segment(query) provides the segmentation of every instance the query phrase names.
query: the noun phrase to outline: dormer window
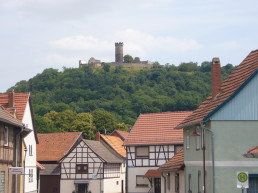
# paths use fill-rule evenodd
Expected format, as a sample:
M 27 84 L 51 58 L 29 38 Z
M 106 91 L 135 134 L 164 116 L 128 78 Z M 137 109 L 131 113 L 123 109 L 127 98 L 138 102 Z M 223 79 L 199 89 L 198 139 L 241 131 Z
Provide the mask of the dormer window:
M 4 145 L 5 147 L 9 146 L 9 131 L 7 126 L 5 126 L 3 132 L 3 137 Z

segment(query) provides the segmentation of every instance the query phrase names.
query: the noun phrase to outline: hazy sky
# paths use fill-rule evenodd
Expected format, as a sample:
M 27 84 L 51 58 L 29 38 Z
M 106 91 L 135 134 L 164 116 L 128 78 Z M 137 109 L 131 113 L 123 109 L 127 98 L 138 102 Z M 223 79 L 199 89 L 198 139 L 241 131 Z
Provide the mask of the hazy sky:
M 1 73 L 0 92 L 4 92 L 21 80 L 27 80 L 42 72 L 46 68 L 53 68 L 62 70 L 62 67 L 78 67 L 79 59 L 87 61 L 92 57 L 107 62 L 114 61 L 114 42 L 124 42 L 124 54 L 129 54 L 134 57 L 138 56 L 142 60 L 158 61 L 162 64 L 168 63 L 177 65 L 183 62 L 196 62 L 211 61 L 212 57 L 220 57 L 222 65 L 229 63 L 237 65 L 247 56 L 250 51 L 258 49 L 258 0 L 253 0 L 0 0 L 0 57 Z

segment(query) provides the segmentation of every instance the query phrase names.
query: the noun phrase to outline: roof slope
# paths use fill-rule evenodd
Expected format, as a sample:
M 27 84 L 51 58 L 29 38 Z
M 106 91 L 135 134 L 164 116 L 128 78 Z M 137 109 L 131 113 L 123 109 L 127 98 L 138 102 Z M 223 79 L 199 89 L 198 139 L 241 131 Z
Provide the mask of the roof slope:
M 117 136 L 121 138 L 123 140 L 125 140 L 129 134 L 129 132 L 120 130 L 114 130 L 116 131 L 112 132 L 111 136 Z
M 122 163 L 123 161 L 123 160 L 114 155 L 111 150 L 99 141 L 87 140 L 84 139 L 83 141 L 98 155 L 106 161 L 106 162 L 111 163 Z
M 19 120 L 21 121 L 23 117 L 26 105 L 28 101 L 30 94 L 28 93 L 14 93 L 14 98 L 15 102 L 14 107 L 17 111 L 17 115 Z M 6 108 L 8 108 L 9 107 L 8 94 L 0 94 L 0 105 L 1 105 Z
M 258 67 L 258 50 L 255 50 L 250 53 L 241 63 L 227 78 L 223 83 L 221 87 L 220 91 L 214 99 L 212 99 L 210 95 L 194 112 L 181 123 L 179 124 L 177 128 L 181 128 L 195 124 L 208 119 L 213 112 L 221 105 L 237 92 L 237 91 L 248 79 L 257 69 Z
M 158 168 L 159 171 L 168 171 L 179 170 L 184 164 L 184 152 L 183 147 L 180 151 L 169 160 Z
M 80 132 L 64 132 L 62 133 L 50 133 L 38 134 L 39 144 L 37 144 L 37 161 L 59 161 L 70 149 L 79 138 L 83 134 Z
M 177 112 L 169 112 L 157 113 L 141 114 L 138 118 L 130 133 L 125 141 L 123 145 L 141 145 L 156 144 L 160 144 L 183 143 L 183 131 L 174 129 L 179 123 L 192 113 L 192 111 L 179 111 Z
M 248 149 L 248 153 L 258 153 L 258 146 L 257 146 L 255 147 L 254 147 L 249 150 Z
M 160 171 L 152 169 L 150 169 L 145 173 L 144 177 L 151 178 L 160 178 L 161 176 L 161 175 Z
M 113 149 L 119 154 L 123 157 L 125 158 L 126 156 L 126 151 L 124 147 L 122 146 L 123 144 L 123 140 L 120 140 L 122 139 L 116 136 L 105 135 L 101 134 L 100 137 Z
M 5 108 L 0 105 L 0 121 L 16 126 L 21 127 L 24 125 L 12 115 L 7 111 L 6 110 Z

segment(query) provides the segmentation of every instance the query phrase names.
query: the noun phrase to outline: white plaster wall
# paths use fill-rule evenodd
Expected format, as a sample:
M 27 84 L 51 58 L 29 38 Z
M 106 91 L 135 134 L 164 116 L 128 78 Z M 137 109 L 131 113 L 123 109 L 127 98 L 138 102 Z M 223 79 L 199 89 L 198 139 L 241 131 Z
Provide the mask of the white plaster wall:
M 122 181 L 121 183 L 122 178 L 112 178 L 110 179 L 105 179 L 104 182 L 104 193 L 121 193 L 121 185 Z M 125 188 L 125 183 L 124 186 Z
M 137 187 L 136 184 L 136 176 L 139 175 L 143 175 L 150 169 L 157 169 L 157 167 L 129 167 L 128 170 L 128 193 L 133 193 L 138 192 L 136 193 L 144 192 L 145 192 L 145 193 L 149 191 L 151 187 L 150 188 L 150 184 L 149 187 Z
M 60 183 L 60 192 L 63 193 L 71 193 L 76 190 L 76 187 L 74 183 L 74 180 L 61 180 Z M 103 180 L 90 180 L 89 183 L 88 192 L 89 190 L 93 193 L 100 193 L 101 189 L 100 190 L 101 186 L 103 191 Z
M 30 174 L 29 173 L 29 169 L 33 169 L 33 182 L 29 182 L 29 176 L 27 175 L 25 177 L 25 192 L 32 192 L 37 190 L 37 176 L 36 157 L 36 141 L 34 133 L 34 130 L 32 122 L 32 117 L 30 108 L 29 103 L 29 101 L 28 100 L 25 108 L 24 115 L 22 121 L 26 126 L 27 127 L 33 131 L 29 134 L 29 135 L 25 137 L 24 141 L 27 147 L 27 151 L 25 159 L 25 174 Z M 29 156 L 29 145 L 32 145 L 32 156 Z
M 170 182 L 168 182 L 168 179 L 166 173 L 167 175 L 167 172 L 163 172 L 163 175 L 164 177 L 161 177 L 161 192 L 172 193 L 176 193 L 175 190 L 175 177 L 176 173 L 179 173 L 179 191 L 180 193 L 184 193 L 185 191 L 185 186 L 184 171 L 182 170 L 175 172 L 169 172 L 170 174 Z M 170 190 L 168 187 L 168 183 L 170 183 Z M 166 177 L 166 186 L 165 184 L 165 179 L 163 178 Z M 164 190 L 165 188 L 166 187 L 166 191 Z

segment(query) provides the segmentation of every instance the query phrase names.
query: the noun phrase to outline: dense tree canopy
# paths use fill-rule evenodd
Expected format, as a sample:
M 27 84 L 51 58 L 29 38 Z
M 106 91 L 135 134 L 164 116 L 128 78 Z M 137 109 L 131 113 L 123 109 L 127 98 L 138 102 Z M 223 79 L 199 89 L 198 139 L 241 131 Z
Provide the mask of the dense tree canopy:
M 200 67 L 195 63 L 191 62 L 189 63 L 182 63 L 178 66 L 167 64 L 164 66 L 158 64 L 151 68 L 126 68 L 121 66 L 115 67 L 106 64 L 101 68 L 86 67 L 78 68 L 65 68 L 61 71 L 51 68 L 46 70 L 27 81 L 20 81 L 15 86 L 15 92 L 31 92 L 35 114 L 37 126 L 40 132 L 67 131 L 82 131 L 87 138 L 92 138 L 95 131 L 110 133 L 115 128 L 125 129 L 129 126 L 133 125 L 138 115 L 142 113 L 146 113 L 185 110 L 194 110 L 209 95 L 211 86 L 210 69 L 210 62 L 203 62 Z M 222 68 L 223 79 L 234 69 L 234 65 L 228 64 Z
M 133 63 L 134 60 L 132 56 L 130 55 L 126 55 L 123 57 L 124 63 Z

